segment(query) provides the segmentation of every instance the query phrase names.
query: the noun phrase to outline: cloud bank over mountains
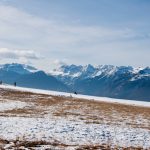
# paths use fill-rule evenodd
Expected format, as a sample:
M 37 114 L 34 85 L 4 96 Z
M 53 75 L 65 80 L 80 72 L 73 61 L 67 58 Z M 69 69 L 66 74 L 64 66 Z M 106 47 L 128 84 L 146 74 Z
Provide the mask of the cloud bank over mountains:
M 0 48 L 0 58 L 3 59 L 11 59 L 9 58 L 14 59 L 18 59 L 22 58 L 31 59 L 37 59 L 41 57 L 37 56 L 37 55 L 34 51 L 30 50 L 16 50 L 4 48 Z

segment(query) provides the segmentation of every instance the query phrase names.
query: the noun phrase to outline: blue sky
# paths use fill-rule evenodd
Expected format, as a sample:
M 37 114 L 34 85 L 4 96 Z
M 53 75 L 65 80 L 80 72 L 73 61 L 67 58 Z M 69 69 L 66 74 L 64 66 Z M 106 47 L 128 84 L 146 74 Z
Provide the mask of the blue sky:
M 97 65 L 104 64 L 121 65 L 144 66 L 150 66 L 149 55 L 150 57 L 150 1 L 148 0 L 0 0 L 0 63 L 8 63 L 14 62 L 32 64 L 37 67 L 48 71 L 60 63 L 77 64 L 92 64 Z

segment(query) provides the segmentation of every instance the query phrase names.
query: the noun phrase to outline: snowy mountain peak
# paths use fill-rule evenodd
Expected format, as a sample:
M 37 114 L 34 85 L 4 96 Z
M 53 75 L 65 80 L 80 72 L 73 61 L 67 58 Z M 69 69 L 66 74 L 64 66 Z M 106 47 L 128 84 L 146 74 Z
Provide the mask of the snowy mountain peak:
M 0 70 L 7 71 L 15 72 L 21 74 L 27 74 L 38 71 L 37 69 L 31 66 L 23 64 L 11 63 L 13 64 L 8 64 L 0 65 Z
M 147 67 L 139 71 L 140 74 L 146 74 L 144 75 L 149 74 L 150 74 L 150 67 Z
M 104 65 L 94 66 L 90 64 L 83 66 L 79 65 L 75 65 L 74 64 L 70 65 L 63 65 L 61 66 L 57 69 L 53 70 L 53 72 L 49 73 L 55 76 L 65 76 L 71 78 L 78 78 L 76 77 L 85 78 L 93 78 L 97 76 L 109 76 L 125 74 L 135 74 L 139 76 L 142 75 L 150 75 L 150 69 L 149 67 L 143 68 L 134 68 L 131 66 L 122 66 Z
M 82 71 L 89 73 L 94 73 L 97 68 L 96 68 L 93 66 L 89 64 L 88 65 L 81 67 L 83 68 Z

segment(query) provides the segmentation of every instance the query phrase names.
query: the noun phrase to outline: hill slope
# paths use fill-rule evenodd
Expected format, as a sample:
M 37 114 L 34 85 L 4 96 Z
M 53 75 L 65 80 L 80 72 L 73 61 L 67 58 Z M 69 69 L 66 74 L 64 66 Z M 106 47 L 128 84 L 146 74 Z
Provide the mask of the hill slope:
M 24 89 L 16 87 L 2 86 L 1 84 L 0 89 L 0 149 L 31 149 L 35 150 L 40 149 L 40 150 L 51 149 L 67 150 L 104 149 L 110 150 L 114 149 L 120 149 L 124 150 L 128 149 L 141 150 L 150 148 L 150 126 L 149 117 L 150 111 L 149 107 L 139 107 L 128 105 L 123 105 L 116 103 L 107 103 L 103 101 L 96 101 L 79 98 L 72 97 L 60 96 L 59 92 L 52 92 L 48 94 L 49 91 L 43 91 L 32 89 Z

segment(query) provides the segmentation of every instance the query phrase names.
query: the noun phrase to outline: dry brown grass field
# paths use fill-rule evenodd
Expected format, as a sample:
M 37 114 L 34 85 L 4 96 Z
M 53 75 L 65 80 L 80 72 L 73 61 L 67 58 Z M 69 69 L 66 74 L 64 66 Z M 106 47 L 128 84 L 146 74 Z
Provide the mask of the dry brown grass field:
M 71 97 L 56 96 L 40 94 L 34 94 L 34 93 L 0 89 L 0 102 L 4 104 L 9 102 L 8 101 L 12 103 L 17 101 L 17 103 L 27 103 L 28 105 L 22 108 L 17 108 L 17 107 L 10 109 L 0 110 L 0 117 L 9 118 L 13 117 L 30 118 L 43 118 L 43 116 L 50 115 L 57 119 L 65 119 L 76 122 L 81 121 L 86 125 L 101 125 L 103 124 L 111 126 L 120 126 L 123 124 L 131 128 L 135 128 L 144 129 L 150 132 L 150 108 L 146 107 L 140 107 L 115 103 L 100 102 L 92 100 L 79 99 Z M 143 147 L 133 146 L 121 146 L 118 144 L 111 146 L 111 143 L 106 143 L 94 144 L 90 143 L 78 145 L 68 144 L 64 143 L 56 139 L 54 141 L 40 140 L 27 140 L 26 138 L 22 138 L 17 137 L 14 139 L 6 139 L 0 136 L 0 145 L 1 149 L 40 149 L 39 146 L 45 145 L 48 147 L 44 149 L 62 149 L 66 150 L 70 149 L 83 150 L 107 150 L 111 149 L 118 150 L 116 149 L 125 150 L 139 150 L 144 149 Z M 147 149 L 149 148 L 144 148 Z

